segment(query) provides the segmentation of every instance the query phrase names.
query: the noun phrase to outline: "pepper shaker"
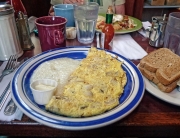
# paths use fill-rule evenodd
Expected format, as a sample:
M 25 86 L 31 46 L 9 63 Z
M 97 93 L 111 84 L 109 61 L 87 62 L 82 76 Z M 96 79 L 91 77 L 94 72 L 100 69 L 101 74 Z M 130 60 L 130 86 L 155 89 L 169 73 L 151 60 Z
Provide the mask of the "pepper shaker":
M 19 10 L 18 17 L 16 20 L 18 31 L 20 41 L 22 49 L 25 50 L 30 50 L 34 48 L 34 46 L 31 40 L 29 28 L 27 17 L 28 16 L 24 16 L 24 14 L 20 11 Z

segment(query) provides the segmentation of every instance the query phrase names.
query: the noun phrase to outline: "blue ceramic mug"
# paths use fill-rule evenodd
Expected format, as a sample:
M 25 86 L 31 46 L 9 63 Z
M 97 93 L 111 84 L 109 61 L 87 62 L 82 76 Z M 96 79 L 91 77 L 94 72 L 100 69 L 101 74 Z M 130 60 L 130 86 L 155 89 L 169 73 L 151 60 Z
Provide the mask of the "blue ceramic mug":
M 53 7 L 55 14 L 55 16 L 61 16 L 67 19 L 67 21 L 66 26 L 69 27 L 74 27 L 75 26 L 74 15 L 74 8 L 73 4 L 56 4 L 58 5 L 54 5 Z

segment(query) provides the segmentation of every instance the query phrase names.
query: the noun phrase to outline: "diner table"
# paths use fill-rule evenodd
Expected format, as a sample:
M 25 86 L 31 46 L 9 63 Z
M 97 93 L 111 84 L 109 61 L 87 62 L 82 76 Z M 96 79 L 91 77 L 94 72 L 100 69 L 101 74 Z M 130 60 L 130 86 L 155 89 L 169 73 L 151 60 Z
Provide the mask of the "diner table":
M 110 125 L 99 128 L 87 130 L 81 130 L 75 131 L 63 130 L 54 128 L 47 126 L 35 121 L 24 114 L 21 121 L 15 120 L 10 122 L 6 122 L 0 121 L 0 135 L 11 136 L 24 136 L 31 137 L 29 136 L 36 137 L 77 137 L 166 137 L 164 136 L 172 137 L 176 137 L 180 136 L 180 107 L 173 105 L 162 100 L 150 94 L 146 89 L 144 95 L 138 106 L 129 114 L 122 119 Z M 137 32 L 129 33 L 135 41 L 148 53 L 152 51 L 157 49 L 148 44 L 149 39 L 144 37 Z M 34 50 L 24 51 L 23 56 L 19 59 L 26 57 L 31 57 L 40 53 L 41 53 L 41 49 L 39 39 L 32 33 L 31 39 L 35 46 Z M 84 46 L 84 44 L 80 44 L 76 39 L 72 40 L 66 40 L 66 46 Z M 140 60 L 131 60 L 134 64 L 138 65 Z M 96 38 L 91 45 L 96 46 Z M 2 63 L 0 61 L 0 66 Z

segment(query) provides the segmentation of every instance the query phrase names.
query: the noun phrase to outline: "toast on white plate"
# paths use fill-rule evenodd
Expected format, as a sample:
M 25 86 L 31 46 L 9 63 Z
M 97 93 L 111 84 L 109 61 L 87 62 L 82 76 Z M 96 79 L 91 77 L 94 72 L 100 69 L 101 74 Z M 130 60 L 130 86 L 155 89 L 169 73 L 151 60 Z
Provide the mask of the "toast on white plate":
M 153 72 L 151 72 L 147 70 L 146 69 L 139 66 L 138 69 L 139 67 L 139 69 L 146 78 L 151 81 L 155 84 L 156 84 L 159 89 L 164 92 L 168 92 L 167 93 L 172 91 L 176 88 L 177 84 L 177 81 L 179 80 L 177 80 L 172 83 L 168 85 L 163 85 L 162 82 L 161 84 L 157 78 L 155 73 Z
M 170 50 L 166 48 L 161 48 L 159 49 L 154 51 L 148 54 L 148 55 L 141 59 L 139 66 L 139 68 L 143 75 L 148 79 L 156 84 L 160 90 L 166 92 L 170 92 L 177 87 L 177 82 L 180 78 L 180 57 L 174 53 Z

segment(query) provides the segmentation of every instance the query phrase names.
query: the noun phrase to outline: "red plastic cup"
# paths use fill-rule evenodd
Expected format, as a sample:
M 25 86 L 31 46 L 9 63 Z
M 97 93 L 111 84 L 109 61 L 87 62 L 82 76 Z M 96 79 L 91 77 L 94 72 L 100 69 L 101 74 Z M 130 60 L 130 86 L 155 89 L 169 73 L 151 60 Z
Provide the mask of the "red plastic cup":
M 40 41 L 42 52 L 45 51 L 50 50 L 56 48 L 65 47 L 66 45 L 66 27 L 67 19 L 63 17 L 58 16 L 42 16 L 44 17 L 37 18 L 35 21 L 36 26 L 38 30 L 38 34 Z

